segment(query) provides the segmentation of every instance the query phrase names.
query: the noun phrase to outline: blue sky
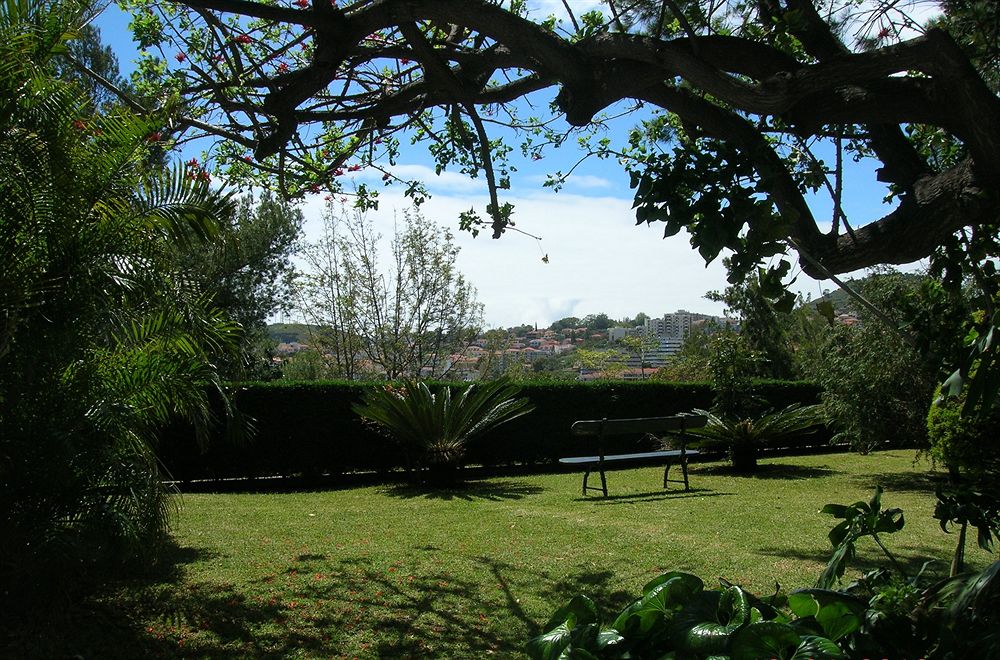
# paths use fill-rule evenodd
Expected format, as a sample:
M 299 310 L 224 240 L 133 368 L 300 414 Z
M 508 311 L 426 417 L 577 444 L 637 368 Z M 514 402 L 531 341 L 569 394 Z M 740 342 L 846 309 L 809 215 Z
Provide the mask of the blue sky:
M 424 214 L 454 229 L 462 249 L 458 259 L 459 267 L 478 290 L 488 327 L 530 323 L 544 326 L 562 317 L 604 312 L 614 318 L 644 313 L 655 316 L 680 309 L 721 315 L 723 307 L 704 298 L 706 291 L 723 289 L 726 285 L 721 259 L 707 266 L 682 234 L 663 240 L 661 226 L 635 226 L 631 191 L 621 166 L 616 161 L 586 161 L 558 194 L 541 186 L 547 173 L 567 169 L 580 155 L 572 146 L 548 154 L 541 162 L 513 159 L 518 169 L 503 200 L 514 203 L 516 227 L 543 240 L 512 232 L 494 241 L 485 232 L 475 239 L 457 230 L 458 214 L 474 206 L 482 215 L 487 202 L 486 183 L 449 172 L 437 177 L 424 150 L 416 147 L 404 150 L 396 173 L 407 179 L 419 178 L 427 184 L 433 196 L 423 207 Z M 886 191 L 875 181 L 870 164 L 853 165 L 844 209 L 855 226 L 887 212 L 881 201 Z M 135 51 L 127 29 L 128 19 L 113 5 L 97 20 L 105 41 L 116 50 L 124 73 L 130 70 Z M 393 217 L 409 205 L 398 188 L 383 188 L 379 212 L 372 212 L 382 234 L 391 234 Z M 307 237 L 317 235 L 323 195 L 318 195 L 304 202 Z M 800 275 L 793 289 L 813 298 L 834 285 Z M 609 135 L 613 144 L 622 144 L 635 118 L 623 118 L 615 123 Z M 354 173 L 356 180 L 378 185 L 382 175 Z M 561 0 L 546 0 L 542 11 L 561 12 Z M 830 217 L 829 204 L 816 200 L 817 217 Z M 577 12 L 599 3 L 581 0 L 571 2 Z

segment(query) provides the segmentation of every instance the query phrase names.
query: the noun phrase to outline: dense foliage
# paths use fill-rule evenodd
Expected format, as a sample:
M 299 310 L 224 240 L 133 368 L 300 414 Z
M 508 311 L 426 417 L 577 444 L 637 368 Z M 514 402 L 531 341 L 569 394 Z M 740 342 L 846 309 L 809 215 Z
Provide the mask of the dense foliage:
M 864 451 L 881 446 L 926 446 L 926 419 L 936 386 L 946 375 L 945 367 L 960 348 L 961 329 L 967 317 L 967 304 L 961 296 L 952 296 L 930 278 L 909 277 L 891 272 L 876 273 L 855 285 L 858 291 L 882 310 L 882 319 L 866 308 L 857 309 L 855 324 L 834 324 L 818 351 L 804 365 L 805 374 L 824 388 L 823 401 L 843 440 Z
M 465 457 L 467 445 L 471 439 L 529 413 L 535 408 L 527 398 L 518 398 L 519 390 L 515 385 L 498 380 L 456 388 L 446 385 L 433 392 L 425 382 L 405 381 L 399 389 L 389 386 L 367 390 L 361 403 L 351 407 L 363 419 L 373 421 L 390 434 L 409 463 L 428 468 L 434 481 L 452 482 Z
M 735 660 L 880 657 L 952 658 L 973 656 L 993 658 L 1000 654 L 996 605 L 1000 596 L 1000 561 L 980 573 L 933 582 L 905 574 L 878 536 L 900 531 L 905 523 L 900 509 L 882 509 L 880 487 L 870 501 L 848 505 L 828 504 L 823 510 L 842 520 L 829 533 L 835 551 L 816 587 L 784 594 L 779 587 L 773 594 L 760 598 L 721 578 L 719 587 L 708 589 L 696 575 L 674 571 L 662 574 L 645 585 L 642 596 L 624 608 L 612 621 L 603 620 L 594 602 L 580 594 L 554 613 L 541 634 L 527 644 L 528 655 L 537 660 L 555 660 L 563 658 L 731 658 Z M 894 570 L 877 569 L 839 590 L 834 590 L 848 560 L 853 559 L 855 542 L 870 536 L 893 562 Z
M 170 508 L 155 453 L 157 430 L 170 419 L 181 416 L 202 435 L 215 417 L 208 394 L 224 390 L 213 361 L 239 346 L 240 329 L 169 267 L 174 249 L 209 239 L 218 232 L 217 218 L 230 212 L 229 198 L 211 190 L 198 173 L 179 168 L 169 171 L 149 168 L 149 138 L 158 124 L 157 118 L 136 115 L 117 106 L 96 116 L 94 102 L 74 81 L 56 78 L 53 61 L 91 17 L 87 5 L 71 2 L 53 4 L 14 0 L 0 5 L 0 263 L 0 505 L 0 606 L 19 606 L 83 584 L 90 568 L 153 556 L 165 533 Z
M 218 232 L 212 241 L 175 246 L 173 263 L 168 268 L 211 301 L 212 305 L 240 324 L 246 336 L 247 353 L 245 360 L 228 359 L 220 365 L 227 380 L 257 380 L 276 376 L 271 361 L 271 342 L 266 329 L 267 320 L 274 315 L 291 307 L 293 274 L 292 254 L 296 247 L 303 221 L 302 212 L 266 193 L 258 196 L 247 195 L 237 200 L 230 212 L 218 218 Z
M 163 442 L 163 459 L 173 475 L 180 479 L 296 475 L 382 470 L 406 466 L 406 458 L 394 444 L 351 411 L 370 389 L 385 387 L 385 383 L 319 382 L 246 384 L 233 394 L 235 406 L 254 421 L 255 435 L 244 441 L 231 440 L 221 429 L 213 435 L 206 452 L 201 452 L 188 427 L 176 425 Z M 553 464 L 558 458 L 596 451 L 569 434 L 572 422 L 583 419 L 642 417 L 676 414 L 710 406 L 714 394 L 708 384 L 624 383 L 519 383 L 522 393 L 536 408 L 534 412 L 470 441 L 465 448 L 467 463 L 494 466 L 517 464 Z M 794 403 L 815 404 L 820 391 L 811 383 L 758 382 L 757 391 L 770 407 L 781 408 Z M 607 439 L 607 453 L 623 453 L 655 448 L 655 443 L 646 445 L 629 436 Z M 808 442 L 824 445 L 828 435 L 819 434 Z M 443 384 L 429 384 L 432 393 Z

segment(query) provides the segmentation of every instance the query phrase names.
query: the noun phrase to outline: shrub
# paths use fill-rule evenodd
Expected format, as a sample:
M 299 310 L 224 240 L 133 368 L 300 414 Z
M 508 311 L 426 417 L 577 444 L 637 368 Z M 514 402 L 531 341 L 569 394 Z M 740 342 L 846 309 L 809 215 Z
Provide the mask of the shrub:
M 937 395 L 927 414 L 927 433 L 932 458 L 946 466 L 953 481 L 958 481 L 962 473 L 976 481 L 997 477 L 1000 472 L 1000 453 L 996 446 L 996 435 L 1000 427 L 1000 411 L 996 410 L 983 417 L 961 415 L 965 397 L 943 398 Z M 940 388 L 936 394 L 940 396 Z
M 820 404 L 805 406 L 792 404 L 786 408 L 756 416 L 740 417 L 721 415 L 702 410 L 694 411 L 709 418 L 705 427 L 691 429 L 690 434 L 703 438 L 702 446 L 721 446 L 726 448 L 733 468 L 737 473 L 748 474 L 756 470 L 759 448 L 778 445 L 783 441 L 816 430 L 823 422 L 823 408 Z
M 205 451 L 195 442 L 191 428 L 177 424 L 162 435 L 159 456 L 175 480 L 235 478 L 390 470 L 405 464 L 398 447 L 351 411 L 369 389 L 386 385 L 353 381 L 291 382 L 246 383 L 234 394 L 235 407 L 251 420 L 256 433 L 242 440 L 229 437 L 220 429 L 212 435 Z M 537 407 L 534 415 L 523 417 L 471 439 L 465 447 L 466 463 L 493 466 L 520 464 L 554 464 L 558 458 L 591 450 L 579 446 L 580 439 L 569 434 L 572 422 L 583 419 L 664 416 L 710 407 L 714 394 L 709 384 L 683 383 L 620 382 L 604 383 L 544 383 L 521 385 L 521 393 Z M 762 380 L 755 385 L 756 392 L 771 407 L 780 408 L 793 403 L 810 404 L 817 402 L 820 389 L 812 383 Z M 610 438 L 606 450 L 611 453 L 626 453 L 638 450 L 633 437 Z M 440 383 L 427 383 L 432 392 L 444 386 Z
M 527 642 L 527 654 L 537 660 L 572 658 L 609 659 L 644 658 L 737 658 L 749 660 L 764 658 L 926 657 L 930 658 L 997 657 L 1000 652 L 1000 608 L 1000 560 L 978 574 L 959 576 L 929 585 L 922 574 L 907 577 L 878 535 L 897 533 L 905 523 L 900 509 L 882 509 L 880 487 L 870 502 L 826 506 L 823 510 L 841 520 L 829 533 L 835 551 L 816 588 L 758 597 L 721 578 L 719 587 L 708 589 L 698 576 L 672 570 L 645 584 L 643 595 L 623 609 L 615 618 L 606 624 L 594 602 L 580 594 L 554 613 L 540 635 Z M 853 557 L 856 542 L 869 536 L 890 559 L 897 571 L 876 569 L 841 590 L 830 589 L 843 573 L 844 564 Z
M 525 398 L 517 398 L 520 389 L 504 381 L 495 381 L 463 387 L 454 396 L 452 386 L 443 386 L 433 393 L 426 383 L 407 381 L 399 389 L 388 386 L 367 390 L 361 403 L 351 407 L 361 417 L 375 422 L 389 432 L 407 453 L 416 455 L 417 464 L 429 469 L 433 481 L 446 483 L 454 480 L 456 469 L 464 460 L 468 441 L 473 437 L 531 412 L 535 407 Z

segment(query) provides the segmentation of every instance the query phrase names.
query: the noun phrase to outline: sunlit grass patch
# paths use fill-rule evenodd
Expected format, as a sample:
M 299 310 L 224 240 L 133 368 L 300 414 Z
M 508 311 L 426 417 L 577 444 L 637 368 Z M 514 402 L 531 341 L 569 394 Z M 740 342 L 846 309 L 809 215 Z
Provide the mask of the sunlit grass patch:
M 922 478 L 928 466 L 913 464 L 913 453 L 900 451 L 866 456 L 837 455 L 768 459 L 756 477 L 736 477 L 720 464 L 692 466 L 692 492 L 659 489 L 663 473 L 655 468 L 609 472 L 609 498 L 580 496 L 581 474 L 561 474 L 492 479 L 441 492 L 396 485 L 295 494 L 193 494 L 184 496 L 177 525 L 174 570 L 158 581 L 126 583 L 99 603 L 97 624 L 112 632 L 101 636 L 86 633 L 87 618 L 67 630 L 67 647 L 88 656 L 221 657 L 508 657 L 517 654 L 557 607 L 577 593 L 587 593 L 609 610 L 623 606 L 647 580 L 666 568 L 694 572 L 710 582 L 721 576 L 761 593 L 773 591 L 776 580 L 786 589 L 811 586 L 831 553 L 826 535 L 835 520 L 817 512 L 825 503 L 868 499 L 876 482 L 886 484 L 885 504 L 905 510 L 906 529 L 885 541 L 914 572 L 927 557 L 950 557 L 955 537 L 943 534 L 933 518 L 933 480 Z M 862 542 L 858 555 L 863 568 L 881 562 L 881 553 Z M 45 639 L 38 655 L 64 652 Z M 988 559 L 983 552 L 969 550 L 980 567 Z

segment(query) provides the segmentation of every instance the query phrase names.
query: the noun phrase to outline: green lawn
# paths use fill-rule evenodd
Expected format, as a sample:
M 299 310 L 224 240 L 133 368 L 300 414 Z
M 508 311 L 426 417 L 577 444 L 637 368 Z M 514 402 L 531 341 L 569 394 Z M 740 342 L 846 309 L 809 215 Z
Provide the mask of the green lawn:
M 928 464 L 915 464 L 912 451 L 868 455 L 830 455 L 764 460 L 759 477 L 734 477 L 718 463 L 691 467 L 693 493 L 659 490 L 661 471 L 655 468 L 609 472 L 610 498 L 580 497 L 580 474 L 490 479 L 448 492 L 428 492 L 400 486 L 379 486 L 336 491 L 284 494 L 192 494 L 184 496 L 176 525 L 173 569 L 154 581 L 126 583 L 87 609 L 38 626 L 62 625 L 63 634 L 31 640 L 18 648 L 44 655 L 79 653 L 86 657 L 192 656 L 197 657 L 443 657 L 516 656 L 525 640 L 537 633 L 552 611 L 578 592 L 588 593 L 605 609 L 622 606 L 646 581 L 665 569 L 687 569 L 710 582 L 719 575 L 759 593 L 773 590 L 776 579 L 786 589 L 810 586 L 829 557 L 828 531 L 834 520 L 817 512 L 825 503 L 868 499 L 876 482 L 886 487 L 885 504 L 905 510 L 906 528 L 886 542 L 915 571 L 926 557 L 949 557 L 955 537 L 943 534 L 931 516 L 934 499 Z M 873 545 L 863 543 L 858 558 L 866 563 L 881 560 Z M 977 549 L 969 549 L 970 558 L 981 567 L 989 558 Z

